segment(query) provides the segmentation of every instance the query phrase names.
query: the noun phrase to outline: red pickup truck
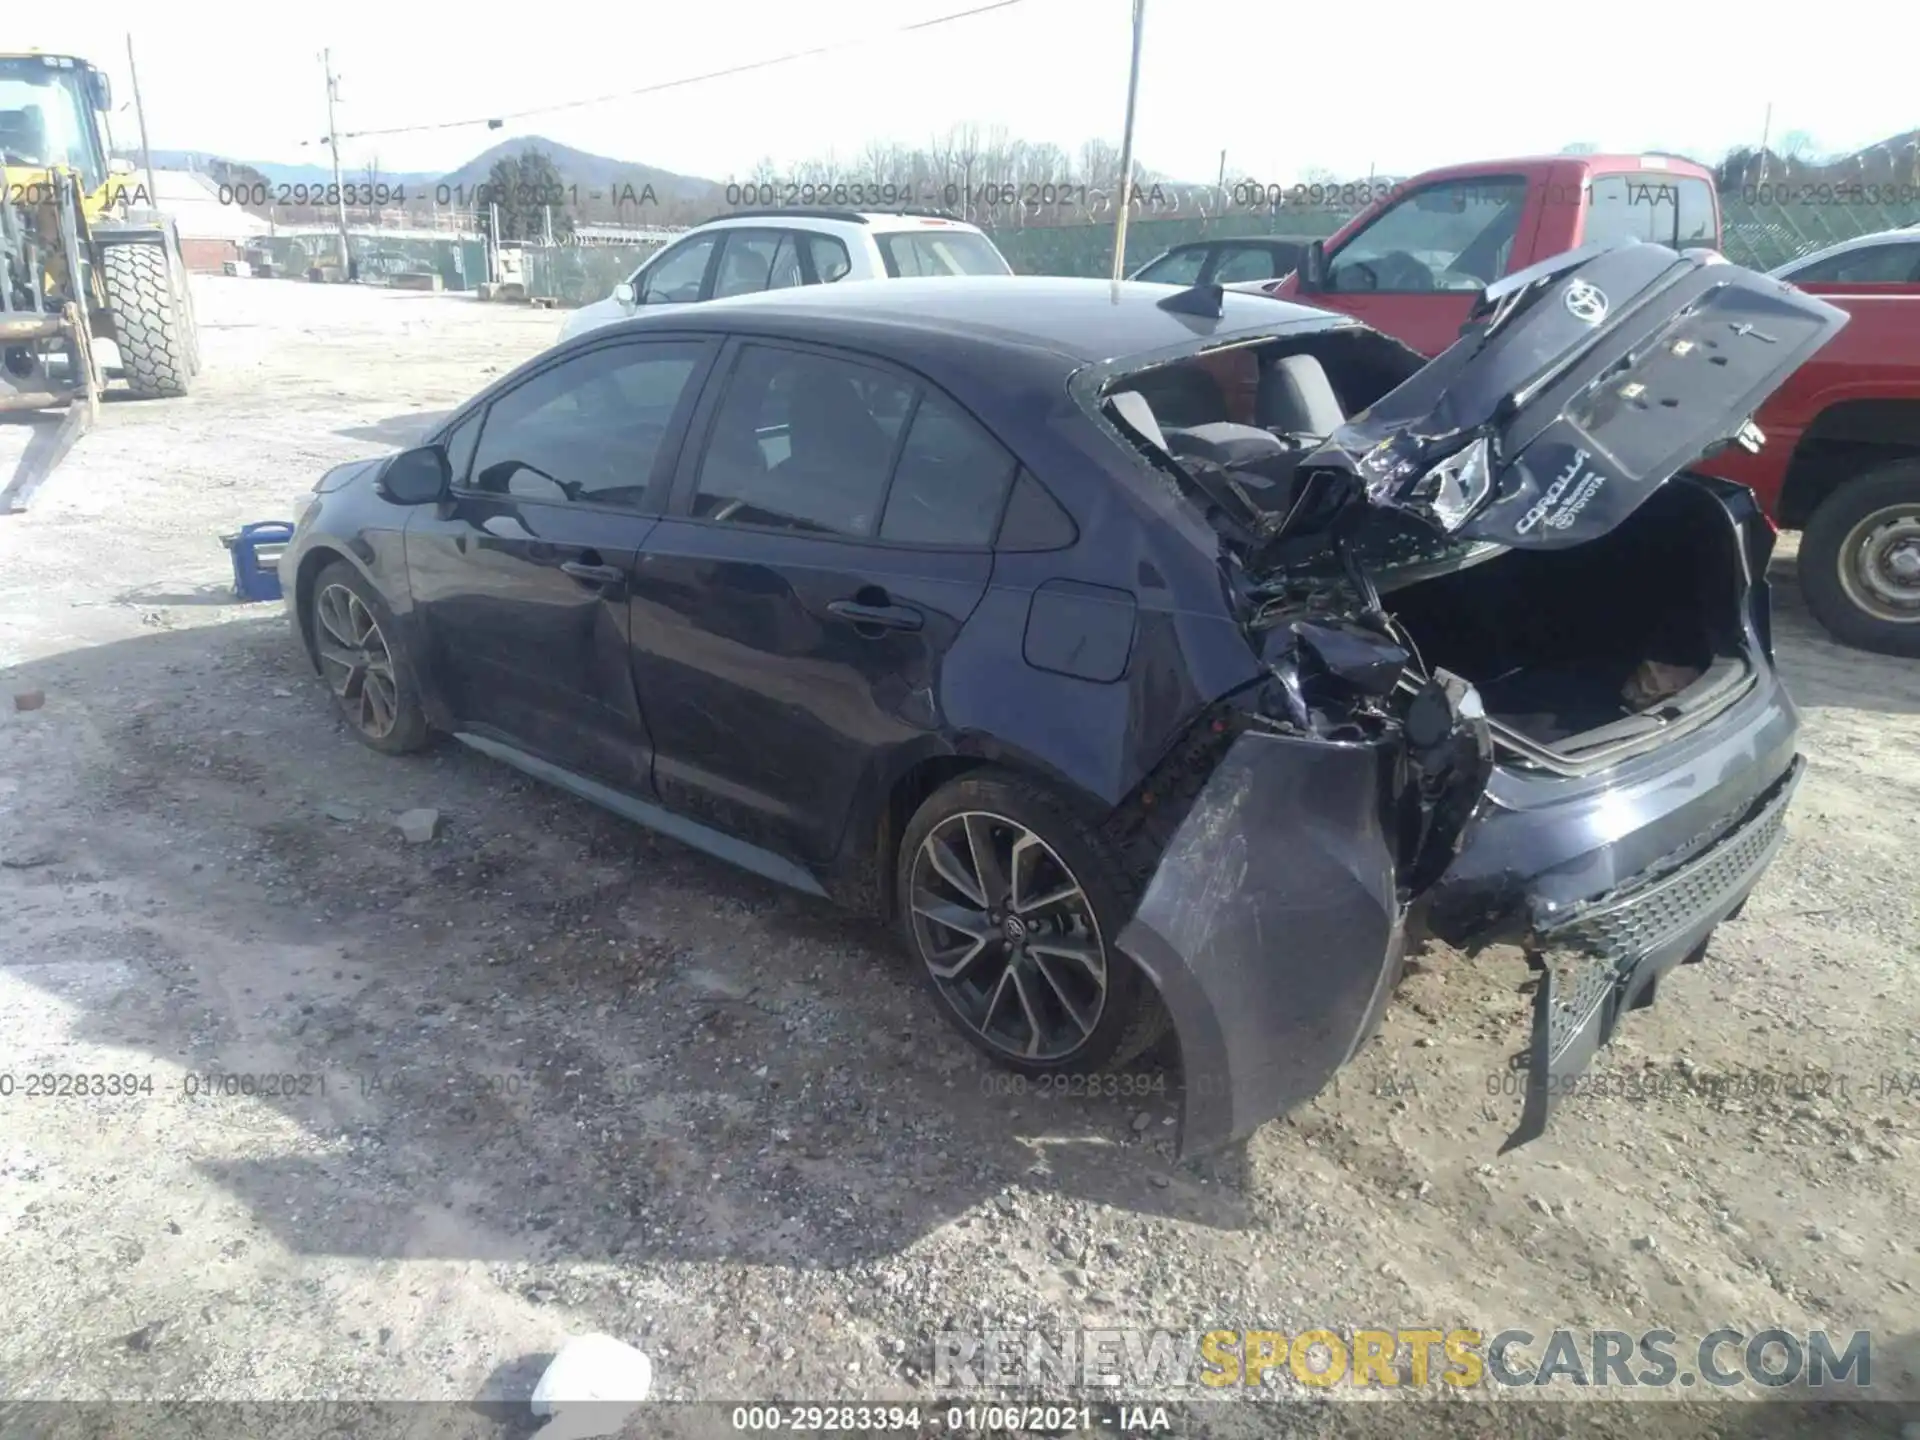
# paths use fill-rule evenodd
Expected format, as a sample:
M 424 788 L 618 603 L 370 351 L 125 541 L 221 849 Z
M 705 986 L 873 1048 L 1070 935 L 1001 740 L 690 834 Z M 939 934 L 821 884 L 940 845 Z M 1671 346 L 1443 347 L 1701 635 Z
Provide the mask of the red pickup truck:
M 1757 453 L 1732 448 L 1699 467 L 1750 486 L 1778 527 L 1802 530 L 1798 569 L 1809 608 L 1838 639 L 1882 653 L 1920 657 L 1920 283 L 1806 284 L 1805 289 L 1849 312 L 1852 321 L 1753 417 L 1767 440 Z M 1276 282 L 1238 285 L 1349 313 L 1431 356 L 1454 342 L 1481 287 L 1540 260 L 1587 243 L 1633 237 L 1679 248 L 1720 246 L 1720 210 L 1712 175 L 1697 164 L 1670 157 L 1589 155 L 1490 161 L 1435 170 L 1394 186 L 1325 242 L 1309 247 L 1299 271 Z

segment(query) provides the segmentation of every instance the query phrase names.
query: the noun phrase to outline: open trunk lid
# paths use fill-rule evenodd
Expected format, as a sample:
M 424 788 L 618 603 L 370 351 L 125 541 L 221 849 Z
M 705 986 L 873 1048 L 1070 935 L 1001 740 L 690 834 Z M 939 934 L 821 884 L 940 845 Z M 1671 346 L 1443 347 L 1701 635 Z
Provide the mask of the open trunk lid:
M 1847 313 L 1776 280 L 1731 264 L 1716 253 L 1629 242 L 1570 251 L 1500 281 L 1485 290 L 1460 341 L 1339 430 L 1300 464 L 1324 491 L 1314 504 L 1295 505 L 1280 533 L 1321 530 L 1356 501 L 1409 515 L 1458 540 L 1546 550 L 1575 545 L 1613 529 L 1677 471 L 1733 442 L 1758 444 L 1750 416 L 1797 368 L 1845 325 Z

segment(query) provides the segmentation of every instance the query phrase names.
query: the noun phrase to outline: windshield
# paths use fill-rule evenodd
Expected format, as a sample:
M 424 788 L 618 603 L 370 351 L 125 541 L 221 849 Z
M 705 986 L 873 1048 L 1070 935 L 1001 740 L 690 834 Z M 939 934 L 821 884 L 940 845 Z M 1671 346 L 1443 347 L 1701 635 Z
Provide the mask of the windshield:
M 936 277 L 978 275 L 1001 276 L 1011 274 L 1011 267 L 987 238 L 975 230 L 915 230 L 875 235 L 889 277 Z
M 41 56 L 0 60 L 0 155 L 8 166 L 69 167 L 78 171 L 87 190 L 97 189 L 105 180 L 105 158 L 100 150 L 86 91 L 87 71 L 81 67 L 50 65 Z

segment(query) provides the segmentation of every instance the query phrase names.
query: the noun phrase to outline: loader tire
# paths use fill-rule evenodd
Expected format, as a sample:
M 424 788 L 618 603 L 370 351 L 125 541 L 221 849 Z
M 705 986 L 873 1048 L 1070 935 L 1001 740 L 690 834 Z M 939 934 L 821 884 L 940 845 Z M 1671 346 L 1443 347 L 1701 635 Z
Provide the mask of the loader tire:
M 176 274 L 167 248 L 157 244 L 136 243 L 107 245 L 102 250 L 102 274 L 108 303 L 114 315 L 114 331 L 129 389 L 136 398 L 182 397 L 188 392 L 196 359 L 191 306 L 183 297 L 184 276 Z

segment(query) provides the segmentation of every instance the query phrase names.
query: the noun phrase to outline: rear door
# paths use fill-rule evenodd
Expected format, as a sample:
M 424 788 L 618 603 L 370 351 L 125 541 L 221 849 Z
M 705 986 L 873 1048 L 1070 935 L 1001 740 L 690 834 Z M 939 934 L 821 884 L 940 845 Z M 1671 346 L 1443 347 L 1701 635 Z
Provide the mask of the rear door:
M 717 342 L 689 337 L 614 341 L 572 353 L 537 371 L 462 424 L 451 448 L 460 458 L 449 500 L 411 516 L 406 542 L 412 598 L 436 672 L 460 725 L 636 794 L 648 789 L 651 747 L 627 665 L 628 588 L 639 548 L 658 520 L 675 451 Z
M 983 594 L 991 572 L 991 543 L 1014 461 L 974 418 L 917 378 L 849 352 L 755 339 L 729 344 L 684 448 L 669 514 L 643 544 L 632 599 L 633 668 L 653 732 L 657 791 L 673 807 L 805 864 L 822 865 L 836 852 L 855 793 L 884 771 L 889 752 L 941 727 L 942 672 L 947 653 Z
M 740 228 L 725 230 L 708 298 L 715 299 L 798 286 L 805 283 L 798 237 L 793 231 L 769 228 Z

